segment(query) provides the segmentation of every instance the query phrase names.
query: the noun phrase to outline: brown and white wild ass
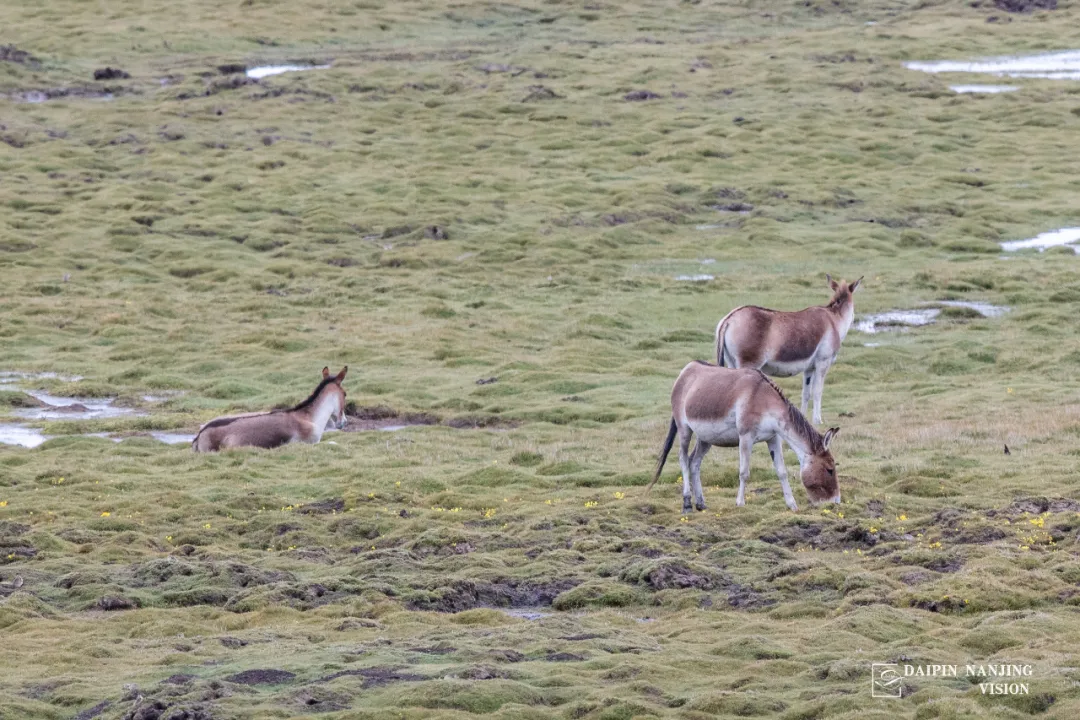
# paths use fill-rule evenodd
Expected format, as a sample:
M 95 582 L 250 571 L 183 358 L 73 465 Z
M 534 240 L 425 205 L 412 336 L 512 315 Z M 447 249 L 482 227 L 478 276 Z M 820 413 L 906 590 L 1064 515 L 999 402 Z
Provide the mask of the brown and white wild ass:
M 853 294 L 862 281 L 861 277 L 853 283 L 837 282 L 825 275 L 834 295 L 826 306 L 817 306 L 794 312 L 777 311 L 755 306 L 743 306 L 730 311 L 718 324 L 716 332 L 717 363 L 721 366 L 758 368 L 770 376 L 787 377 L 800 373 L 804 374 L 800 409 L 806 414 L 812 392 L 814 401 L 813 418 L 815 423 L 822 423 L 821 401 L 826 373 L 833 364 L 854 317 Z
M 308 398 L 291 409 L 220 417 L 203 425 L 191 443 L 195 452 L 207 452 L 243 446 L 272 448 L 292 442 L 318 443 L 330 420 L 339 430 L 345 426 L 345 390 L 340 386 L 347 373 L 347 365 L 337 375 L 331 376 L 328 368 L 324 367 L 322 381 Z
M 739 488 L 735 505 L 744 506 L 753 444 L 767 442 L 779 478 L 787 506 L 794 511 L 797 506 L 790 487 L 783 457 L 781 439 L 792 447 L 799 459 L 801 479 L 811 503 L 841 502 L 834 460 L 828 446 L 840 428 L 831 428 L 823 436 L 806 420 L 805 416 L 788 401 L 778 387 L 760 369 L 730 369 L 695 361 L 684 367 L 673 387 L 672 396 L 672 419 L 649 489 L 659 477 L 677 434 L 680 442 L 679 457 L 683 479 L 683 513 L 690 513 L 692 489 L 698 511 L 705 509 L 700 473 L 702 459 L 712 446 L 739 447 Z M 693 453 L 689 451 L 691 438 L 696 434 L 697 440 Z

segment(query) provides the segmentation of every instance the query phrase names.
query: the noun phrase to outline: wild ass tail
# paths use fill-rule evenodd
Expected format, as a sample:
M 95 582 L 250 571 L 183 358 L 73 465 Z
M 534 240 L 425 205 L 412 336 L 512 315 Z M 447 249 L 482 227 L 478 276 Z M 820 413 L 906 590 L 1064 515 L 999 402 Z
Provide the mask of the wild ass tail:
M 674 440 L 677 433 L 677 426 L 674 418 L 672 418 L 670 424 L 668 433 L 660 453 L 654 475 L 646 490 L 646 493 L 650 492 L 652 487 L 657 481 L 661 473 L 668 455 L 673 445 Z
M 725 366 L 724 356 L 726 348 L 725 338 L 728 325 L 730 319 L 735 312 L 742 308 L 736 308 L 727 314 L 720 322 L 717 327 L 716 334 L 716 342 L 717 362 L 718 366 L 723 367 Z

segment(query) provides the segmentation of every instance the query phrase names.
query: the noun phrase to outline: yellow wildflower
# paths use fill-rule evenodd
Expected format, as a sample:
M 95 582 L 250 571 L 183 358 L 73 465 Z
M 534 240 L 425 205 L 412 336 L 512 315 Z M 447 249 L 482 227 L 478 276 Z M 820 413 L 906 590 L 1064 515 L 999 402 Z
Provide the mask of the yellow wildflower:
M 108 511 L 103 511 L 100 516 L 101 517 L 108 517 L 112 514 Z
M 625 498 L 625 493 L 619 491 L 615 491 L 613 495 L 615 499 L 620 500 Z
M 0 507 L 5 507 L 8 505 L 8 501 L 4 500 L 6 501 L 0 501 Z

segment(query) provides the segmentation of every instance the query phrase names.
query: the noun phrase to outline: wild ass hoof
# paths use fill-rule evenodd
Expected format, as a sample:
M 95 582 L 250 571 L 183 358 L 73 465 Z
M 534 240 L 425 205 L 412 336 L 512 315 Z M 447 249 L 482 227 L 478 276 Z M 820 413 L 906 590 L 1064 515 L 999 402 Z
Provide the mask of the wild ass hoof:
M 682 514 L 690 514 L 692 510 L 691 500 L 689 496 L 684 496 L 683 501 L 683 505 Z
M 706 511 L 706 502 L 702 499 L 697 499 L 695 503 L 695 508 L 700 512 Z
M 798 511 L 798 507 L 796 503 L 793 501 L 787 503 L 787 506 L 791 511 L 796 512 Z

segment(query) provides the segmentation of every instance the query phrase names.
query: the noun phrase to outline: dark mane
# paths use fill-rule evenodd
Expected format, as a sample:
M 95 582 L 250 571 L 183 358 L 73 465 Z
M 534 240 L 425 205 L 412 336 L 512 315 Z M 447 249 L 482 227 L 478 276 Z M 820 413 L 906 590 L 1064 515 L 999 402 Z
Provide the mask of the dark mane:
M 305 409 L 314 403 L 322 391 L 331 383 L 336 383 L 337 379 L 336 376 L 330 376 L 323 379 L 310 396 L 299 404 L 289 410 L 290 412 Z
M 774 390 L 787 406 L 788 419 L 794 431 L 807 440 L 815 454 L 824 451 L 824 438 L 806 418 L 799 409 L 794 406 L 787 398 L 779 386 L 761 371 L 757 370 L 759 377 Z

